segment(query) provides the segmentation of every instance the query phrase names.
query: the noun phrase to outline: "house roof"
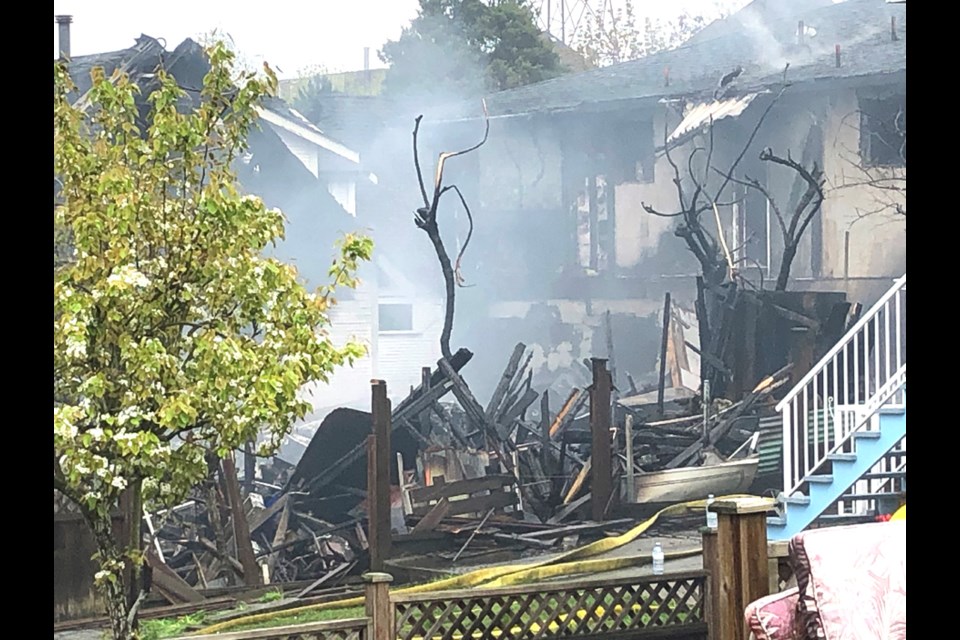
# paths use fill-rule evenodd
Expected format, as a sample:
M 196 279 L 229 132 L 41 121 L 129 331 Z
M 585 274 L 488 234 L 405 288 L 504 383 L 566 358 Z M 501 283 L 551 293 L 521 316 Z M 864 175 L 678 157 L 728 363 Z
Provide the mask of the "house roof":
M 202 84 L 203 78 L 209 68 L 202 47 L 192 39 L 187 39 L 171 52 L 167 52 L 161 40 L 142 34 L 131 48 L 118 51 L 76 57 L 70 60 L 70 73 L 77 87 L 78 99 L 82 101 L 84 93 L 91 87 L 90 73 L 94 67 L 102 66 L 108 75 L 119 68 L 144 89 L 151 83 L 154 71 L 162 64 L 174 77 L 194 100 Z M 281 136 L 284 142 L 292 135 L 352 165 L 359 165 L 360 159 L 358 153 L 331 138 L 279 98 L 267 98 L 258 110 L 262 119 Z M 306 166 L 307 170 L 316 175 L 316 167 Z
M 786 79 L 793 84 L 893 74 L 906 71 L 906 24 L 905 5 L 888 3 L 883 0 L 848 0 L 838 3 L 820 0 L 756 0 L 729 18 L 713 23 L 682 46 L 632 61 L 561 77 L 491 95 L 486 100 L 491 117 L 498 117 L 605 107 L 620 101 L 654 100 L 666 98 L 712 95 L 721 77 L 740 66 L 744 69 L 734 87 L 752 90 L 782 83 L 786 63 L 790 64 Z M 461 117 L 475 117 L 476 105 L 469 103 L 456 111 Z M 798 24 L 802 19 L 806 31 L 802 45 L 798 43 Z M 895 19 L 898 40 L 891 39 L 891 18 Z M 839 44 L 841 65 L 837 68 L 835 50 Z

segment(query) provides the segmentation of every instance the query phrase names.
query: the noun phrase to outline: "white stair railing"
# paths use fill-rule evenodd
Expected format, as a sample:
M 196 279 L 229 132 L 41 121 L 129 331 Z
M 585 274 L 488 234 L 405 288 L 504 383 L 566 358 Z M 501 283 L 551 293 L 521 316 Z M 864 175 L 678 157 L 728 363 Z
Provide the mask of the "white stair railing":
M 827 454 L 835 452 L 853 430 L 861 427 L 865 418 L 874 413 L 883 405 L 902 405 L 904 400 L 902 384 L 896 385 L 897 391 L 892 394 L 884 393 L 905 370 L 906 275 L 904 274 L 821 359 L 784 398 L 777 406 L 783 420 L 783 464 L 784 494 L 790 496 L 826 459 Z M 864 428 L 875 428 L 876 421 L 868 421 Z M 880 397 L 884 398 L 880 405 L 874 406 Z

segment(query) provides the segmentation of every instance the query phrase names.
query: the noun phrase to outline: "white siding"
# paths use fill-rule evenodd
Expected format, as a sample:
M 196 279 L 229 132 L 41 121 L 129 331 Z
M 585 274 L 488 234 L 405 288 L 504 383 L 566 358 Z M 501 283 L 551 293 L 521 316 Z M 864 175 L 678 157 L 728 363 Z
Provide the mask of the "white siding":
M 443 308 L 439 301 L 411 300 L 398 297 L 382 297 L 379 303 L 413 303 L 413 331 L 382 332 L 378 333 L 378 342 L 376 369 L 376 377 L 386 381 L 389 395 L 395 402 L 407 395 L 411 386 L 417 386 L 420 382 L 420 369 L 426 366 L 435 367 L 437 361 L 440 357 L 439 338 L 442 328 L 443 316 Z
M 366 288 L 356 290 L 356 298 L 352 300 L 341 300 L 330 312 L 329 336 L 335 345 L 341 347 L 353 338 L 368 346 L 368 355 L 354 362 L 354 366 L 343 366 L 335 371 L 328 384 L 313 385 L 311 389 L 305 390 L 316 411 L 341 407 L 349 407 L 369 411 L 370 397 L 370 380 L 374 378 L 373 370 L 374 342 L 373 291 Z
M 328 192 L 333 196 L 346 212 L 353 216 L 356 216 L 356 183 L 352 181 L 348 182 L 331 182 L 328 186 Z
M 311 172 L 314 177 L 318 177 L 318 168 L 319 156 L 317 147 L 302 138 L 282 129 L 276 128 L 274 130 L 287 147 L 300 161 L 307 170 Z

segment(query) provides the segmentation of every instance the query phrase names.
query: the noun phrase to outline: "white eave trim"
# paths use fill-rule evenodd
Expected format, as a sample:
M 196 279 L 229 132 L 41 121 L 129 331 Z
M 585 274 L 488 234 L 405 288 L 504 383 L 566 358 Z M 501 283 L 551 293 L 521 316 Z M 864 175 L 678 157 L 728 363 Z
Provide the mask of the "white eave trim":
M 317 130 L 307 127 L 262 107 L 257 107 L 257 111 L 260 117 L 269 124 L 301 138 L 350 162 L 360 164 L 360 154 L 324 135 Z

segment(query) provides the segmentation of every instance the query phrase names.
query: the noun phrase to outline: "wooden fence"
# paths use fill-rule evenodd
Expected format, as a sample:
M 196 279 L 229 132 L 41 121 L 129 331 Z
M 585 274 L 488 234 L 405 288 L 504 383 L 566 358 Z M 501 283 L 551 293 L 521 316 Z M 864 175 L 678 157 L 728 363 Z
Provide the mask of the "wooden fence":
M 409 595 L 393 595 L 390 599 L 395 611 L 395 629 L 387 632 L 387 637 L 402 640 L 454 640 L 480 638 L 503 638 L 537 640 L 556 637 L 599 638 L 646 638 L 663 636 L 667 630 L 673 638 L 698 639 L 707 637 L 707 573 L 695 572 L 613 580 L 574 580 L 500 589 L 480 589 Z
M 411 594 L 389 593 L 390 576 L 382 573 L 367 574 L 365 597 L 366 617 L 210 635 L 184 637 L 180 640 L 538 640 L 563 637 L 573 637 L 585 640 L 606 638 L 628 640 L 667 637 L 683 640 L 707 640 L 709 625 L 709 576 L 704 570 L 638 578 L 569 580 L 497 589 L 477 589 Z

